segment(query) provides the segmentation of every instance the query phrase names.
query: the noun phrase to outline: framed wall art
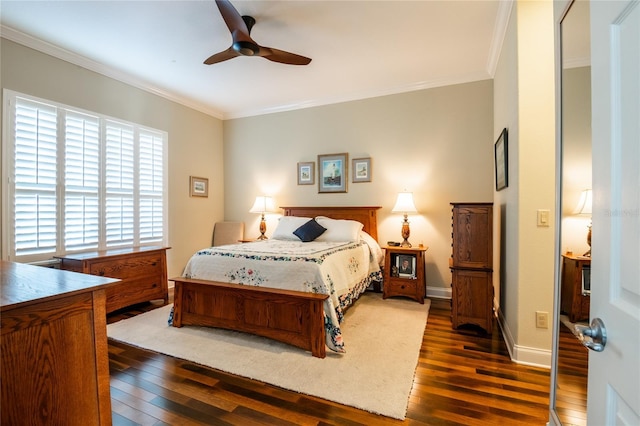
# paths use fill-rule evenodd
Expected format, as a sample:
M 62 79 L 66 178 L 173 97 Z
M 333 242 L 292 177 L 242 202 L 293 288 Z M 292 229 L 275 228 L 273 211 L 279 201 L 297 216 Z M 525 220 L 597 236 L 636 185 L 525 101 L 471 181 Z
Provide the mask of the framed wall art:
M 337 154 L 318 155 L 318 171 L 319 175 L 318 184 L 318 193 L 334 193 L 347 192 L 348 166 L 348 153 L 341 153 Z
M 315 162 L 299 162 L 297 165 L 298 185 L 313 185 L 315 182 Z
M 360 158 L 352 160 L 352 183 L 367 182 L 371 182 L 372 173 L 371 164 L 371 158 Z
M 190 197 L 208 197 L 208 179 L 199 177 L 190 176 Z
M 495 167 L 495 178 L 496 192 L 508 187 L 508 132 L 506 128 L 504 128 L 494 145 Z

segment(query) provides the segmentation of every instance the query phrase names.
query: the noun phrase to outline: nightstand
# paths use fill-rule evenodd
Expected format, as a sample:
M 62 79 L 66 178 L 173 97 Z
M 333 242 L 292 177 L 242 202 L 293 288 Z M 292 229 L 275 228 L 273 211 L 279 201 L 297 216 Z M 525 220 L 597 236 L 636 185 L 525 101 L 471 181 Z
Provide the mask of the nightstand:
M 590 312 L 590 269 L 591 257 L 578 256 L 563 254 L 561 288 L 561 312 L 567 314 L 571 322 L 576 322 L 580 320 L 588 320 Z M 588 288 L 584 287 L 586 283 Z
M 414 247 L 410 248 L 398 247 L 391 247 L 387 246 L 385 249 L 385 261 L 383 287 L 383 299 L 395 296 L 403 296 L 412 298 L 423 304 L 426 293 L 425 272 L 424 254 L 428 249 L 428 247 Z

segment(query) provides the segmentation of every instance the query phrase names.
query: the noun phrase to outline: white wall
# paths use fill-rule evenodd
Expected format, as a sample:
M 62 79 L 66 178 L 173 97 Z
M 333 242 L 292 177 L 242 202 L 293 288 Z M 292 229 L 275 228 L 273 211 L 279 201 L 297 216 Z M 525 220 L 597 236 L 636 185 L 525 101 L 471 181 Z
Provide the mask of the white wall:
M 4 39 L 1 39 L 0 52 L 1 56 L 0 87 L 134 122 L 169 132 L 168 165 L 169 244 L 173 247 L 168 252 L 168 273 L 170 277 L 180 275 L 187 260 L 197 249 L 210 244 L 213 222 L 223 219 L 223 182 L 222 122 L 217 119 L 157 96 Z M 189 178 L 190 174 L 209 178 L 209 198 L 189 198 Z
M 421 242 L 430 248 L 426 255 L 428 292 L 432 295 L 449 295 L 451 279 L 447 263 L 451 253 L 451 201 L 491 201 L 493 196 L 493 106 L 491 81 L 476 82 L 262 116 L 224 121 L 225 189 L 225 219 L 245 221 L 247 237 L 257 237 L 259 216 L 248 212 L 256 195 L 267 194 L 274 196 L 278 206 L 297 206 L 370 205 L 379 206 L 379 242 L 400 241 L 401 215 L 390 213 L 398 192 L 404 190 L 412 191 L 419 214 L 411 217 L 411 241 L 415 246 Z M 348 152 L 349 158 L 372 157 L 372 183 L 348 183 L 348 193 L 319 195 L 317 186 L 297 186 L 297 162 L 317 160 L 317 155 Z M 274 230 L 277 218 L 269 218 L 267 236 Z

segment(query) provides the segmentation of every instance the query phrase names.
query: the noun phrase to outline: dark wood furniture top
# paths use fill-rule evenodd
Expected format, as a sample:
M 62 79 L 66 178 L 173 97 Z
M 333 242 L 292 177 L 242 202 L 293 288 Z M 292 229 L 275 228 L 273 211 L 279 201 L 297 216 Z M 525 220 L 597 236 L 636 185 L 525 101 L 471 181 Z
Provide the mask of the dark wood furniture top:
M 1 378 L 1 424 L 92 424 L 111 425 L 111 409 L 105 303 L 105 290 L 116 285 L 118 281 L 110 278 L 96 277 L 48 268 L 3 261 L 0 266 Z
M 138 248 L 115 249 L 102 251 L 72 254 L 59 256 L 61 269 L 99 276 L 117 278 L 122 281 L 115 287 L 106 290 L 106 311 L 111 312 L 135 304 L 157 299 L 163 299 L 166 304 L 168 300 L 168 282 L 166 262 L 166 251 L 169 247 L 146 246 Z
M 566 314 L 571 322 L 576 322 L 582 320 L 588 320 L 590 316 L 590 294 L 583 292 L 582 283 L 583 285 L 583 271 L 590 268 L 591 258 L 589 257 L 571 255 L 563 254 L 561 281 L 561 312 Z
M 312 352 L 313 356 L 321 358 L 326 357 L 324 318 L 322 303 L 328 296 L 311 293 L 260 287 L 248 287 L 242 285 L 178 277 L 170 280 L 175 282 L 173 326 L 179 327 L 184 325 L 211 326 L 246 332 L 285 342 Z M 363 222 L 365 232 L 375 238 L 377 237 L 377 210 L 381 207 L 283 207 L 286 216 L 294 216 L 309 217 L 324 216 L 335 219 L 348 219 Z M 276 316 L 278 321 L 269 321 Z
M 423 304 L 426 293 L 425 268 L 424 259 L 425 253 L 429 247 L 415 247 L 409 248 L 388 246 L 384 248 L 385 250 L 385 262 L 383 284 L 383 299 L 396 296 L 404 296 L 412 298 Z M 395 273 L 395 258 L 404 255 L 415 256 L 415 278 L 399 276 L 399 273 Z

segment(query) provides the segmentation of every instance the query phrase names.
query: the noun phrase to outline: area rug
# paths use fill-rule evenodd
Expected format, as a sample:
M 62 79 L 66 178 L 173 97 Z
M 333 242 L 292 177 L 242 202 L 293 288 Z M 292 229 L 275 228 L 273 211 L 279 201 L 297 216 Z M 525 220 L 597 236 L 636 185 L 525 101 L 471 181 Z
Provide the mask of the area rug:
M 342 327 L 346 353 L 341 355 L 328 350 L 325 359 L 313 358 L 309 352 L 272 340 L 242 333 L 203 327 L 188 326 L 177 328 L 166 326 L 171 305 L 108 325 L 108 337 L 122 342 L 291 390 L 315 396 L 389 417 L 404 420 L 430 306 L 429 299 L 423 305 L 407 299 L 391 298 L 383 300 L 379 293 L 367 292 L 346 312 Z

